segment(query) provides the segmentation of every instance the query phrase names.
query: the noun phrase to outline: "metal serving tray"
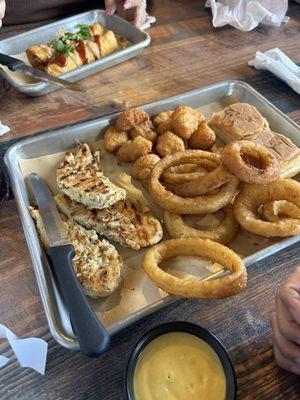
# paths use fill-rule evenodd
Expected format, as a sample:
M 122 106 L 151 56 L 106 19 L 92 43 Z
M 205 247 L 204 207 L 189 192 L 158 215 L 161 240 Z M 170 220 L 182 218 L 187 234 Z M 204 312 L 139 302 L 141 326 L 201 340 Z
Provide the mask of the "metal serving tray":
M 9 172 L 13 189 L 31 256 L 41 296 L 51 333 L 58 343 L 69 349 L 78 349 L 78 344 L 71 327 L 70 320 L 49 269 L 47 260 L 41 248 L 34 223 L 28 211 L 29 199 L 24 179 L 19 165 L 21 160 L 34 158 L 67 150 L 74 147 L 76 140 L 89 142 L 101 139 L 103 129 L 116 114 L 105 117 L 44 133 L 24 140 L 12 146 L 5 155 L 5 163 Z M 300 128 L 284 114 L 251 87 L 243 82 L 233 81 L 228 81 L 206 87 L 143 106 L 152 116 L 161 111 L 171 109 L 179 105 L 184 104 L 197 108 L 205 108 L 205 105 L 222 100 L 228 103 L 228 98 L 232 102 L 236 101 L 245 102 L 255 105 L 268 120 L 272 129 L 284 133 L 300 147 Z M 161 300 L 154 302 L 112 325 L 107 327 L 109 333 L 113 334 L 143 317 L 163 307 L 168 303 L 175 301 L 175 297 L 168 296 Z M 244 259 L 246 267 L 299 241 L 299 236 L 280 240 L 268 247 L 254 253 Z
M 86 24 L 90 25 L 96 22 L 98 22 L 119 35 L 124 37 L 133 43 L 130 47 L 113 53 L 99 60 L 75 69 L 67 73 L 61 75 L 61 77 L 70 81 L 74 82 L 84 78 L 115 65 L 134 57 L 140 53 L 142 49 L 150 44 L 151 39 L 149 35 L 116 15 L 108 16 L 101 10 L 93 10 L 57 21 L 9 38 L 0 41 L 0 52 L 10 55 L 15 55 L 25 52 L 30 45 L 48 43 L 54 39 L 61 28 L 72 31 L 76 24 Z M 12 74 L 8 73 L 0 68 L 0 72 L 11 84 L 14 87 L 19 91 L 30 96 L 39 96 L 53 91 L 59 88 L 55 85 L 43 82 L 35 84 L 21 84 L 18 80 L 14 79 Z

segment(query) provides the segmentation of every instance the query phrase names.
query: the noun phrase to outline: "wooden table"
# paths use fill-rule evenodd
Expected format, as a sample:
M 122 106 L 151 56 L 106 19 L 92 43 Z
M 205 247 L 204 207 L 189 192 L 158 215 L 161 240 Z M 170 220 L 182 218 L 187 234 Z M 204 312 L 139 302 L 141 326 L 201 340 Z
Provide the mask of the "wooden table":
M 300 398 L 300 382 L 299 378 L 278 368 L 274 362 L 269 318 L 274 309 L 275 292 L 297 264 L 299 256 L 299 246 L 294 246 L 249 268 L 249 283 L 246 292 L 237 297 L 215 301 L 182 300 L 141 321 L 112 339 L 111 349 L 99 359 L 90 359 L 77 352 L 67 351 L 56 344 L 50 335 L 41 303 L 27 247 L 14 201 L 10 200 L 0 212 L 0 314 L 0 322 L 5 324 L 20 336 L 35 336 L 48 340 L 49 348 L 46 374 L 43 378 L 30 369 L 21 369 L 6 342 L 1 342 L 0 354 L 11 357 L 12 363 L 0 371 L 0 398 L 21 400 L 81 400 L 86 399 L 117 400 L 123 398 L 123 377 L 129 352 L 139 337 L 152 327 L 164 322 L 181 319 L 198 323 L 212 330 L 229 349 L 237 373 L 238 383 L 238 399 L 284 399 L 295 400 Z M 290 22 L 278 28 L 262 26 L 250 33 L 242 33 L 229 27 L 218 29 L 212 28 L 210 13 L 199 0 L 184 2 L 177 0 L 154 1 L 151 13 L 159 20 L 149 31 L 152 37 L 152 44 L 140 57 L 86 79 L 81 82 L 89 90 L 86 95 L 60 90 L 40 98 L 27 98 L 10 87 L 4 80 L 0 80 L 0 118 L 12 128 L 12 132 L 0 139 L 2 151 L 14 141 L 37 132 L 95 117 L 117 110 L 121 107 L 146 103 L 226 79 L 241 79 L 251 84 L 296 122 L 300 122 L 300 97 L 287 86 L 266 72 L 259 72 L 247 66 L 247 62 L 253 57 L 256 51 L 279 47 L 296 61 L 300 62 L 299 40 L 300 28 L 300 7 L 291 2 L 289 12 Z

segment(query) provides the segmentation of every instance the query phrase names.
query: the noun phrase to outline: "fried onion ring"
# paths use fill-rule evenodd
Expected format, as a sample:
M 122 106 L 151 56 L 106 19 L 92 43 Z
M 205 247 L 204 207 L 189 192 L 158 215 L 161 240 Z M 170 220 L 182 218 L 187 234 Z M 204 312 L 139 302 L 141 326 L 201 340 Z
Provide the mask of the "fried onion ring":
M 204 194 L 218 188 L 223 185 L 231 179 L 235 179 L 233 175 L 221 164 L 219 167 L 205 175 L 191 181 L 185 183 L 174 185 L 166 185 L 167 189 L 176 194 L 183 197 L 193 197 Z
M 145 272 L 156 285 L 166 292 L 174 295 L 192 298 L 222 298 L 234 295 L 245 289 L 247 282 L 247 273 L 243 262 L 238 255 L 228 248 L 220 244 L 208 239 L 192 238 L 171 239 L 160 243 L 147 250 L 142 265 Z M 165 260 L 176 256 L 198 256 L 208 258 L 228 269 L 231 273 L 220 278 L 209 280 L 181 279 L 170 274 L 161 269 L 158 264 Z
M 300 208 L 296 206 L 296 205 L 285 200 L 278 200 L 276 201 L 270 201 L 264 204 L 262 209 L 262 213 L 265 219 L 271 222 L 277 221 L 282 217 L 296 218 L 300 219 Z
M 248 183 L 255 183 L 263 185 L 266 185 L 276 180 L 280 174 L 280 170 L 278 161 L 274 155 L 267 149 L 263 146 L 248 140 L 241 140 L 228 144 L 221 153 L 222 162 L 228 170 L 242 181 Z M 254 162 L 259 164 L 257 166 L 253 165 Z
M 279 179 L 271 184 L 264 186 L 253 184 L 245 184 L 235 199 L 233 208 L 235 216 L 240 225 L 246 230 L 252 233 L 266 237 L 286 237 L 300 234 L 300 220 L 296 218 L 282 218 L 275 222 L 271 222 L 262 220 L 259 214 L 259 208 L 266 203 L 270 201 L 285 200 L 295 205 L 300 209 L 300 183 L 291 179 Z
M 144 181 L 142 180 L 148 179 L 153 168 L 160 159 L 159 155 L 153 154 L 147 154 L 137 159 L 133 164 L 131 170 L 131 174 L 133 178 L 139 180 Z
M 183 164 L 166 170 L 162 175 L 163 181 L 169 184 L 178 184 L 187 182 L 201 177 L 211 171 L 218 167 L 220 161 L 214 162 L 211 160 L 203 159 L 199 159 L 196 164 Z
M 159 180 L 164 170 L 173 166 L 180 165 L 186 163 L 193 163 L 200 158 L 206 157 L 215 160 L 216 154 L 211 153 L 199 150 L 189 150 L 173 154 L 165 157 L 156 164 L 151 173 L 149 191 L 154 201 L 163 208 L 175 214 L 206 214 L 216 212 L 231 202 L 236 193 L 238 184 L 238 180 L 234 177 L 222 186 L 216 193 L 212 194 L 201 195 L 193 198 L 184 198 L 176 195 L 166 189 Z
M 234 216 L 233 211 L 231 206 L 224 207 L 224 216 L 217 227 L 206 230 L 197 229 L 190 226 L 186 224 L 183 220 L 182 216 L 170 213 L 168 211 L 164 211 L 164 221 L 168 232 L 171 238 L 183 238 L 194 237 L 208 239 L 212 240 L 219 243 L 226 244 L 232 241 L 235 237 L 238 231 L 239 226 Z

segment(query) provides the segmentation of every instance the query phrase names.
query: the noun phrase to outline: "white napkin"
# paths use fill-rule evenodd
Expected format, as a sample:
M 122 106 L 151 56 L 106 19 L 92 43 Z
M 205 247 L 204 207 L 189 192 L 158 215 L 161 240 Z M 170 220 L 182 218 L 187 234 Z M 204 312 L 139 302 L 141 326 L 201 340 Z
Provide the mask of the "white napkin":
M 213 16 L 213 27 L 220 27 L 228 24 L 242 31 L 249 31 L 255 28 L 260 23 L 268 25 L 279 26 L 283 22 L 287 22 L 289 17 L 285 17 L 288 7 L 288 0 L 210 0 L 206 0 L 205 7 L 211 7 Z
M 29 367 L 35 370 L 40 374 L 44 375 L 45 371 L 47 352 L 48 344 L 43 339 L 37 338 L 30 338 L 20 339 L 11 331 L 7 327 L 0 323 L 0 339 L 7 339 L 19 362 L 22 367 Z M 8 357 L 0 356 L 0 368 L 5 366 L 9 361 Z
M 2 136 L 10 131 L 10 128 L 7 126 L 1 123 L 1 120 L 0 122 L 0 136 Z
M 286 82 L 289 86 L 299 94 L 300 94 L 300 68 L 288 57 L 278 48 L 274 48 L 263 53 L 258 51 L 257 51 L 254 60 L 249 61 L 248 65 L 253 67 L 259 70 L 268 70 L 279 78 Z

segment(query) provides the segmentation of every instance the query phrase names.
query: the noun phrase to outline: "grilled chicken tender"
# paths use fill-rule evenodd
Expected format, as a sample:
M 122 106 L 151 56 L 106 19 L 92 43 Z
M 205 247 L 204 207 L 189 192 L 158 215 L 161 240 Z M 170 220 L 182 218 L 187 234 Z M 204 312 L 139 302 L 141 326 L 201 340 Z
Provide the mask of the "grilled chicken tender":
M 118 202 L 109 208 L 102 210 L 89 210 L 81 204 L 73 201 L 68 197 L 62 194 L 55 195 L 55 200 L 59 210 L 67 216 L 88 229 L 94 229 L 98 234 L 116 242 L 123 246 L 137 250 L 143 247 L 151 246 L 157 243 L 162 239 L 163 233 L 162 228 L 159 221 L 152 216 L 148 209 L 143 206 L 139 201 L 128 198 Z
M 103 173 L 99 168 L 96 158 L 98 153 L 93 154 L 90 148 L 87 144 L 78 143 L 78 151 L 75 155 L 73 152 L 68 152 L 58 168 L 56 177 L 59 188 L 72 199 L 82 203 L 89 208 L 101 209 L 109 207 L 120 200 L 126 199 L 126 192 L 125 190 L 114 185 Z
M 87 230 L 72 220 L 62 216 L 63 221 L 69 236 L 71 244 L 74 246 L 75 254 L 72 263 L 75 272 L 78 279 L 81 284 L 85 294 L 93 298 L 104 297 L 111 295 L 119 286 L 121 278 L 121 272 L 123 265 L 122 261 L 116 249 L 107 240 L 99 240 L 97 233 L 93 230 Z M 48 247 L 47 238 L 39 211 L 30 206 L 30 213 L 35 221 L 44 247 Z

